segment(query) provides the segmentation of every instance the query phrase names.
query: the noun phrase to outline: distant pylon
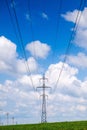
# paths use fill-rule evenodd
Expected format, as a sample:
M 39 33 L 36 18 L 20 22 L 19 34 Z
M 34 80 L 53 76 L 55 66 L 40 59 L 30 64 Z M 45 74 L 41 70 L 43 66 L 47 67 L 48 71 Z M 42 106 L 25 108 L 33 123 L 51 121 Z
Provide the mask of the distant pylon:
M 44 81 L 43 82 L 43 85 L 39 87 L 36 88 L 42 88 L 43 92 L 42 96 L 41 94 L 42 98 L 42 112 L 41 119 L 41 123 L 46 123 L 47 122 L 47 118 L 46 105 L 46 98 L 47 94 L 46 96 L 45 91 L 46 88 L 50 88 L 52 87 L 45 86 L 45 80 L 47 80 L 47 77 L 46 79 L 44 74 L 43 76 L 40 80 Z
M 12 123 L 14 126 L 14 117 L 12 117 Z
M 2 125 L 2 121 L 1 116 L 2 109 L 0 109 L 0 125 Z
M 7 126 L 9 123 L 9 113 L 8 112 L 6 113 L 7 117 Z

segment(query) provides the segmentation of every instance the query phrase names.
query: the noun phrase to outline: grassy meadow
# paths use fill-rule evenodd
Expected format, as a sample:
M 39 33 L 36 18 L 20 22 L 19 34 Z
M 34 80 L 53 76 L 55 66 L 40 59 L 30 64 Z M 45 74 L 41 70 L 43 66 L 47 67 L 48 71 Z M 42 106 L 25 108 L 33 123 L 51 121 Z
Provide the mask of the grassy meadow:
M 48 123 L 42 124 L 44 123 L 40 124 L 31 124 L 17 125 L 12 125 L 4 126 L 0 126 L 0 130 L 87 130 L 87 121 L 76 121 L 74 122 L 64 122 L 52 123 Z

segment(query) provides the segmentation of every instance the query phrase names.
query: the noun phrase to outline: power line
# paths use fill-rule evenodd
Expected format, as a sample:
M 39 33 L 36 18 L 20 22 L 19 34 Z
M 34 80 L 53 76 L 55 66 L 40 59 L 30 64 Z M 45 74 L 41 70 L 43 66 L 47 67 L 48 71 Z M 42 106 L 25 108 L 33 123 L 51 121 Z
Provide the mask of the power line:
M 75 30 L 74 34 L 73 38 L 74 37 L 78 28 L 79 23 L 82 15 L 83 13 L 83 12 L 82 10 L 80 14 L 79 12 L 78 22 L 77 20 L 76 26 L 74 30 Z M 86 4 L 87 0 L 84 0 L 83 3 L 83 8 L 85 4 Z
M 86 0 L 84 0 L 84 2 L 83 4 L 83 0 L 81 0 L 80 3 L 80 4 L 77 14 L 76 19 L 74 25 L 73 30 L 70 37 L 67 48 L 65 54 L 62 66 L 57 80 L 55 86 L 54 91 L 54 93 L 57 87 L 62 73 L 65 63 L 67 59 L 67 54 L 68 54 L 71 47 L 72 40 L 74 37 L 77 30 L 78 25 L 82 14 L 82 12 L 80 12 L 80 11 L 85 4 Z M 83 5 L 83 6 L 82 7 L 82 5 Z
M 11 23 L 13 27 L 15 36 L 16 36 L 16 38 L 18 41 L 19 43 L 19 39 L 16 31 L 15 26 L 12 15 L 10 11 L 9 5 L 7 0 L 5 0 L 7 7 L 10 17 Z
M 28 0 L 28 9 L 29 13 L 30 21 L 31 33 L 33 41 L 34 41 L 34 34 L 33 27 L 32 18 L 30 5 L 30 0 Z M 35 56 L 36 51 L 35 53 L 35 47 L 33 43 L 34 56 Z
M 33 28 L 32 18 L 30 5 L 30 0 L 28 0 L 28 7 L 27 5 L 28 8 L 30 21 L 31 28 L 32 34 L 32 39 L 34 39 L 34 35 Z
M 35 39 L 33 26 L 32 17 L 31 9 L 30 4 L 30 0 L 26 1 L 28 2 L 28 6 L 26 7 L 28 7 L 28 11 L 30 20 L 29 23 L 30 21 L 31 33 L 31 34 L 33 46 L 34 55 L 33 55 L 35 59 L 37 58 L 36 53 L 36 47 L 35 49 L 36 45 L 35 47 L 34 42 Z M 39 72 L 38 68 L 37 67 L 37 72 Z
M 59 5 L 57 11 L 58 15 L 57 13 L 57 20 L 56 33 L 56 37 L 54 42 L 55 44 L 55 48 L 56 48 L 58 36 L 59 30 L 60 21 L 60 17 L 61 13 L 63 0 L 59 0 L 61 1 L 57 0 L 57 2 L 59 2 Z M 55 56 L 56 52 L 54 52 L 53 57 L 56 57 Z M 54 58 L 53 58 L 53 62 L 54 62 Z M 58 3 L 56 4 L 58 5 Z
M 18 21 L 18 20 L 15 8 L 14 4 L 14 0 L 10 1 L 12 2 L 12 6 L 14 14 L 17 27 L 20 39 L 21 45 L 23 52 L 23 53 L 25 60 L 25 64 L 28 76 L 30 73 L 30 79 L 34 90 L 35 92 L 35 89 L 31 75 L 30 67 L 29 66 L 27 62 L 27 57 L 25 51 L 22 37 L 19 24 Z M 14 24 L 13 21 L 9 7 L 7 0 L 6 0 L 6 4 L 8 8 L 9 13 L 10 15 L 13 26 L 14 28 Z M 15 33 L 17 36 L 16 32 Z M 17 38 L 18 40 L 18 37 Z M 28 72 L 29 72 L 29 73 L 28 74 Z

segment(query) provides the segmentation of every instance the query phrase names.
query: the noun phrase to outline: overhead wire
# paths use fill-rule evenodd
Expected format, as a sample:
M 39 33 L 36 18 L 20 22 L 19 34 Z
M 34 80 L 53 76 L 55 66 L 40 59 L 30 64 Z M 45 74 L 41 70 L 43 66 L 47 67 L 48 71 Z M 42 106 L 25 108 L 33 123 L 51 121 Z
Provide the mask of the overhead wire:
M 55 87 L 53 91 L 54 93 L 57 88 L 61 75 L 65 64 L 67 59 L 67 54 L 68 54 L 71 47 L 72 41 L 72 40 L 74 37 L 78 27 L 78 25 L 82 14 L 83 13 L 79 11 L 83 8 L 83 7 L 85 4 L 86 0 L 84 0 L 84 2 L 83 4 L 83 0 L 81 0 L 80 3 L 80 4 L 77 14 L 73 28 L 73 30 L 70 36 L 70 37 L 66 51 L 64 57 L 63 63 L 60 71 L 59 74 L 58 78 L 56 82 Z
M 79 6 L 79 8 L 75 22 L 74 26 L 73 27 L 73 32 L 71 34 L 68 45 L 65 55 L 64 59 L 61 70 L 60 71 L 59 76 L 55 85 L 54 91 L 52 92 L 55 92 L 58 86 L 58 85 L 62 72 L 67 59 L 67 55 L 69 52 L 70 47 L 71 49 L 72 38 L 74 38 L 77 30 L 78 28 L 79 23 L 83 12 L 79 12 L 80 8 Z M 82 5 L 85 5 L 86 1 L 87 0 L 84 0 L 84 4 Z M 54 97 L 53 102 L 55 99 Z M 80 5 L 81 7 L 81 4 Z
M 46 5 L 47 5 L 47 0 L 41 0 L 41 2 L 42 4 L 41 5 L 42 12 L 41 15 L 42 15 L 42 19 L 41 19 L 42 21 L 41 21 L 41 27 L 43 22 L 43 25 L 45 25 L 46 26 L 46 23 L 48 23 L 49 20 L 49 16 L 48 17 L 47 6 Z M 46 58 L 44 58 L 44 61 L 42 62 L 42 67 L 43 69 L 42 69 L 42 75 L 45 75 L 46 73 L 45 71 L 46 71 L 46 68 L 43 67 L 46 66 L 47 63 L 47 60 L 48 60 L 48 56 Z M 42 33 L 43 34 L 43 40 L 45 35 L 48 27 L 46 28 L 46 31 L 44 27 L 44 31 Z M 47 42 L 45 41 L 45 44 L 47 44 L 49 48 L 49 52 L 50 52 L 50 47 L 49 44 L 47 44 Z M 43 45 L 41 44 L 41 48 L 43 48 Z M 46 17 L 43 17 L 44 14 Z M 47 37 L 47 34 L 46 37 Z M 46 23 L 45 23 L 46 22 Z M 48 25 L 47 25 L 48 26 Z
M 28 1 L 28 7 L 27 5 L 29 14 L 30 21 L 31 33 L 33 41 L 34 41 L 34 34 L 33 27 L 32 18 L 30 5 L 30 0 L 26 0 Z M 35 47 L 34 49 L 34 53 L 35 53 Z M 33 45 L 33 47 L 34 47 L 34 46 Z M 34 55 L 35 55 L 36 54 L 34 54 Z
M 28 10 L 30 21 L 29 20 L 30 24 L 31 29 L 30 27 L 31 31 L 31 34 L 33 46 L 34 55 L 33 55 L 36 61 L 37 58 L 36 53 L 36 47 L 35 49 L 36 45 L 34 45 L 35 38 L 34 35 L 33 24 L 32 19 L 31 6 L 30 7 L 31 3 L 30 5 L 30 0 L 27 0 L 27 6 L 28 4 L 27 8 L 28 6 Z M 39 72 L 38 67 L 37 69 L 38 74 Z
M 31 76 L 31 73 L 29 65 L 28 65 L 26 53 L 24 47 L 24 45 L 21 33 L 19 24 L 16 12 L 14 4 L 14 0 L 11 0 L 13 12 L 14 12 L 15 19 L 18 31 L 20 39 L 20 41 L 23 53 L 25 61 L 26 70 L 28 75 L 29 75 L 34 92 L 35 90 L 35 86 L 34 88 L 33 80 Z M 14 24 L 13 21 L 9 7 L 7 0 L 6 0 L 6 4 L 8 8 L 8 9 L 11 19 L 13 26 L 14 28 Z M 15 33 L 17 37 L 17 33 L 15 31 Z M 18 40 L 18 37 L 17 38 Z
M 57 39 L 58 39 L 58 35 L 59 35 L 59 27 L 60 27 L 60 15 L 61 15 L 62 5 L 63 4 L 63 0 L 57 0 L 57 25 L 56 25 L 56 36 L 55 36 L 54 44 L 55 44 L 55 48 L 57 48 Z M 54 56 L 52 57 L 52 61 L 54 63 L 54 59 L 56 55 L 56 52 L 54 51 L 54 53 L 52 54 Z M 50 74 L 51 74 L 51 71 L 50 71 Z M 59 2 L 59 4 L 58 3 Z M 59 6 L 58 6 L 59 5 Z
M 61 76 L 64 66 L 65 63 L 67 58 L 67 53 L 68 55 L 71 46 L 72 38 L 73 38 L 78 27 L 78 24 L 80 20 L 81 16 L 80 12 L 78 11 L 77 15 L 73 29 L 73 31 L 70 37 L 70 38 L 67 49 L 66 48 L 65 57 L 64 58 L 62 67 L 60 71 L 59 76 L 58 78 L 55 86 L 56 86 L 54 90 L 55 92 L 56 89 Z M 12 0 L 13 5 L 13 9 L 15 17 L 18 30 L 19 34 L 22 47 L 22 48 L 26 62 L 26 66 L 27 70 L 29 73 L 27 73 L 31 75 L 30 67 L 29 66 L 27 62 L 27 58 L 26 53 L 24 47 L 24 45 L 21 33 L 19 24 L 16 12 L 13 1 L 15 0 Z M 32 21 L 30 22 L 31 24 L 32 38 L 33 39 L 34 39 L 34 35 L 33 30 Z M 30 78 L 34 91 L 35 89 L 32 78 L 30 75 Z M 59 23 L 57 23 L 57 28 L 56 35 L 58 33 Z M 8 7 L 9 13 L 11 18 L 12 16 L 11 17 L 11 13 Z M 30 21 L 31 19 L 31 11 L 30 13 Z M 12 18 L 11 19 L 12 23 L 14 23 Z M 34 49 L 34 56 L 36 52 L 35 51 Z M 15 33 L 16 35 L 16 30 Z M 35 45 L 34 48 L 35 50 Z M 82 0 L 81 1 L 82 3 Z M 81 7 L 81 4 L 80 5 Z M 14 24 L 13 25 L 14 27 Z M 56 40 L 57 42 L 57 39 Z
M 28 5 L 27 3 L 28 7 L 27 5 L 28 8 L 28 11 L 30 20 L 29 23 L 30 21 L 31 34 L 33 46 L 33 50 L 34 54 L 33 55 L 35 59 L 37 59 L 36 52 L 36 47 L 35 49 L 36 45 L 34 45 L 34 40 L 35 40 L 33 27 L 32 16 L 30 4 L 30 0 L 27 0 Z M 39 73 L 38 69 L 37 67 L 37 70 Z
M 76 34 L 79 24 L 81 17 L 83 13 L 83 11 L 79 11 L 79 15 L 77 23 L 78 22 L 77 24 L 76 22 L 76 26 L 74 30 L 75 30 L 73 35 L 73 39 Z M 85 4 L 86 5 L 87 0 L 84 0 L 83 3 L 83 9 Z
M 13 27 L 15 36 L 16 36 L 16 38 L 18 41 L 19 43 L 19 39 L 16 31 L 15 26 L 12 15 L 10 11 L 9 5 L 7 0 L 5 0 L 7 7 L 10 17 L 11 23 Z
M 16 12 L 14 4 L 14 0 L 12 0 L 13 10 L 14 13 L 17 26 L 20 38 L 22 48 L 24 55 L 26 63 L 25 61 L 27 69 L 28 73 L 29 71 L 28 76 L 30 73 L 30 78 L 32 85 L 32 86 L 35 92 L 35 86 L 34 88 L 33 80 L 31 76 L 31 73 L 29 65 L 27 61 L 27 58 L 24 45 L 21 33 L 19 24 Z
M 57 19 L 56 32 L 56 37 L 54 42 L 55 44 L 55 49 L 57 45 L 57 41 L 59 32 L 60 18 L 62 7 L 63 0 L 58 1 L 58 0 L 56 1 L 59 2 L 59 6 L 58 6 L 57 11 L 58 15 L 57 13 Z M 53 54 L 53 57 L 54 57 L 55 57 L 56 53 L 55 51 Z M 53 63 L 54 62 L 54 58 L 53 59 Z M 58 5 L 58 3 L 56 4 Z

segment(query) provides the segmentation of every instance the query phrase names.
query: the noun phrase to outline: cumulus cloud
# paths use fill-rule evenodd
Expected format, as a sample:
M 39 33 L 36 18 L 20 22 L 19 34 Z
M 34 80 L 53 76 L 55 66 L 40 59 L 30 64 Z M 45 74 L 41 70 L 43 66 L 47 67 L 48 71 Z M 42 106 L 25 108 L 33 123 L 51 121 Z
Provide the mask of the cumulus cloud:
M 26 59 L 21 58 L 23 59 L 19 59 L 18 57 L 17 48 L 16 44 L 9 40 L 3 36 L 1 36 L 0 39 L 0 72 L 8 73 L 10 74 L 12 73 L 17 74 L 15 73 L 19 74 L 26 73 L 27 69 L 28 70 L 27 66 L 29 66 L 30 71 L 34 72 L 35 71 L 37 70 L 38 65 L 36 61 L 33 57 L 29 57 L 27 61 L 24 60 Z
M 77 69 L 74 67 L 72 67 L 67 64 L 65 64 L 62 74 L 55 92 L 51 93 L 49 92 L 51 91 L 46 91 L 46 93 L 49 97 L 47 101 L 47 111 L 48 119 L 49 121 L 51 117 L 53 122 L 53 119 L 54 121 L 58 121 L 59 120 L 53 118 L 55 117 L 59 117 L 58 119 L 63 121 L 63 120 L 67 121 L 66 120 L 74 119 L 73 120 L 86 118 L 86 114 L 87 108 L 86 103 L 87 105 L 87 90 L 86 83 L 87 85 L 87 80 L 83 81 L 79 80 L 76 76 L 77 72 L 78 74 L 78 69 Z M 20 116 L 20 114 L 22 115 L 21 120 L 25 114 L 27 118 L 27 113 L 32 116 L 32 119 L 29 119 L 28 117 L 28 121 L 31 120 L 36 119 L 39 121 L 41 112 L 41 102 L 39 98 L 39 94 L 42 94 L 42 90 L 34 92 L 33 89 L 30 77 L 31 76 L 23 75 L 21 77 L 14 81 L 7 80 L 4 84 L 0 84 L 0 97 L 3 110 L 6 109 L 11 113 L 13 113 L 12 115 L 16 114 Z M 62 62 L 58 62 L 60 63 L 50 65 L 45 75 L 48 80 L 46 83 L 46 86 L 51 86 L 54 91 L 55 84 L 58 78 L 59 73 L 61 69 L 61 67 L 63 63 Z M 42 82 L 39 82 L 39 79 L 43 76 L 41 75 L 33 74 L 32 76 L 32 80 L 35 87 L 35 88 L 38 86 L 42 86 Z
M 48 122 L 52 117 L 52 120 L 50 121 L 66 120 L 64 121 L 69 120 L 71 119 L 76 120 L 77 118 L 82 120 L 84 118 L 85 120 L 86 116 L 87 106 L 86 107 L 87 99 L 87 80 L 83 81 L 79 80 L 76 76 L 78 73 L 78 69 L 67 64 L 65 64 L 64 68 L 57 87 L 55 92 L 51 93 L 49 92 L 51 91 L 46 91 L 46 95 L 47 93 L 49 97 L 47 101 L 47 108 Z M 0 84 L 0 97 L 2 102 L 5 102 L 3 106 L 1 107 L 5 110 L 7 110 L 15 115 L 20 116 L 23 121 L 22 117 L 27 117 L 27 113 L 29 113 L 30 116 L 31 114 L 32 119 L 29 119 L 29 121 L 37 118 L 37 121 L 39 121 L 41 113 L 41 102 L 39 98 L 39 93 L 43 94 L 42 93 L 42 91 L 33 91 L 33 89 L 30 77 L 31 76 L 23 75 L 21 77 L 14 81 L 6 80 L 4 84 Z M 48 69 L 45 74 L 46 78 L 48 78 L 48 81 L 46 82 L 46 86 L 51 86 L 54 91 L 55 84 L 58 78 L 61 67 L 63 63 L 62 62 L 58 62 L 60 63 L 53 64 L 48 67 Z M 42 82 L 39 82 L 39 79 L 43 76 L 41 75 L 33 74 L 32 76 L 32 80 L 35 87 L 43 85 L 42 84 Z M 79 116 L 76 115 L 80 114 L 79 115 Z M 84 111 L 84 116 L 83 114 Z M 58 120 L 57 118 L 58 116 Z
M 78 74 L 78 69 L 77 69 L 73 67 L 71 67 L 67 64 L 64 65 L 64 69 L 63 70 L 60 78 L 58 84 L 57 81 L 59 76 L 60 70 L 61 72 L 61 67 L 63 63 L 61 62 L 57 64 L 55 64 L 50 66 L 47 72 L 48 73 L 46 73 L 50 80 L 49 83 L 49 85 L 53 87 L 54 88 L 58 88 L 58 91 L 63 94 L 65 95 L 69 95 L 75 97 L 79 97 L 81 93 L 80 92 L 78 88 L 79 87 L 81 86 L 81 81 L 79 81 L 76 77 L 77 72 Z
M 38 58 L 46 58 L 51 48 L 50 47 L 50 46 L 45 43 L 41 43 L 40 41 L 33 41 L 35 42 L 30 42 L 32 43 L 27 44 L 26 48 L 31 54 L 32 55 L 37 57 Z
M 48 78 L 49 76 L 50 82 L 50 86 L 52 84 L 53 85 L 54 83 L 54 86 L 56 82 L 57 82 L 59 74 L 61 70 L 63 64 L 64 63 L 60 62 L 57 64 L 51 64 L 49 67 L 47 72 L 46 73 Z M 75 78 L 72 76 L 75 75 L 78 73 L 78 69 L 71 67 L 67 64 L 65 64 L 63 69 L 60 81 L 61 84 L 63 85 L 63 84 L 67 86 L 67 81 L 69 83 L 71 80 L 69 80 L 71 76 L 72 80 L 73 81 Z M 63 83 L 62 81 L 63 78 Z
M 87 68 L 87 55 L 81 52 L 80 52 L 76 55 L 72 55 L 68 56 L 67 61 L 68 59 L 68 62 L 78 67 Z
M 84 29 L 79 28 L 77 31 L 76 36 L 74 40 L 74 41 L 78 46 L 83 48 L 87 50 L 87 29 L 86 28 Z M 86 27 L 87 27 L 87 26 L 86 25 Z
M 11 67 L 13 60 L 14 62 L 17 56 L 16 49 L 16 45 L 12 42 L 3 36 L 1 36 L 0 39 L 0 71 L 4 71 L 2 70 L 6 71 L 7 70 L 11 71 L 12 69 L 12 65 Z
M 8 104 L 7 103 L 6 101 L 0 101 L 0 107 L 4 107 Z M 1 111 L 1 110 L 0 109 L 0 111 Z
M 41 15 L 42 17 L 43 18 L 47 20 L 48 20 L 48 15 L 47 14 L 43 12 Z
M 32 81 L 35 88 L 39 86 L 42 86 L 42 82 L 39 82 L 39 80 L 42 76 L 43 75 L 33 73 L 31 76 L 26 75 L 25 70 L 26 72 L 26 67 L 25 65 L 26 63 L 24 59 L 19 59 L 18 56 L 16 49 L 16 45 L 4 37 L 0 37 L 0 63 L 1 65 L 1 60 L 5 65 L 9 66 L 10 71 L 11 70 L 12 70 L 16 72 L 23 73 L 20 77 L 17 77 L 17 79 L 13 81 L 7 79 L 4 83 L 0 84 L 0 103 L 2 110 L 3 108 L 3 113 L 9 112 L 11 116 L 19 116 L 20 120 L 24 118 L 28 118 L 27 113 L 33 118 L 28 120 L 29 121 L 34 120 L 39 121 L 41 113 L 41 102 L 39 98 L 39 95 L 43 93 L 42 92 L 41 90 L 35 92 L 32 85 Z M 85 119 L 87 116 L 86 117 L 87 105 L 86 107 L 87 101 L 87 80 L 86 78 L 83 82 L 77 78 L 77 73 L 78 75 L 79 71 L 76 67 L 73 67 L 65 63 L 59 82 L 56 85 L 60 71 L 63 64 L 64 63 L 60 62 L 55 64 L 51 64 L 48 68 L 45 74 L 46 78 L 48 78 L 48 82 L 46 82 L 46 86 L 48 86 L 52 87 L 52 92 L 51 94 L 49 90 L 45 93 L 49 96 L 49 100 L 47 101 L 47 105 L 48 119 L 52 118 L 52 122 L 56 117 L 55 121 L 62 120 L 68 120 L 72 119 L 76 120 L 78 116 L 78 119 Z M 70 62 L 74 64 L 78 64 L 83 65 L 78 61 L 85 62 L 85 67 L 86 65 L 86 55 L 83 53 L 78 53 L 78 55 L 76 56 L 70 56 L 69 58 Z M 34 58 L 33 57 L 29 57 L 27 61 L 27 62 L 30 66 L 30 68 L 32 72 L 36 70 L 37 68 L 37 64 Z M 38 54 L 39 56 L 37 57 L 43 57 L 48 54 L 47 53 L 46 51 L 46 54 Z M 57 117 L 61 117 L 61 119 L 57 119 Z M 7 56 L 9 56 L 8 60 L 7 61 Z M 39 46 L 38 49 L 42 49 Z M 4 70 L 8 69 L 8 68 L 2 69 Z M 44 47 L 43 45 L 42 50 Z
M 85 7 L 83 11 L 77 10 L 75 10 L 71 12 L 70 11 L 65 14 L 61 14 L 63 15 L 61 16 L 65 18 L 65 20 L 70 21 L 74 23 L 75 23 L 78 12 L 79 12 L 79 15 L 81 15 L 81 18 L 79 23 L 79 27 L 83 28 L 87 28 L 87 21 L 86 23 L 87 19 L 87 8 Z M 81 14 L 82 12 L 82 15 Z
M 37 70 L 38 66 L 37 62 L 36 61 L 33 57 L 29 57 L 31 58 L 28 58 L 27 62 L 23 59 L 18 59 L 16 62 L 16 68 L 17 72 L 21 73 L 25 73 L 30 70 L 31 72 L 35 72 Z M 28 69 L 29 69 L 29 70 L 28 71 Z
M 18 82 L 22 84 L 23 85 L 27 86 L 31 86 L 32 88 L 32 83 L 33 80 L 33 84 L 35 88 L 40 85 L 39 79 L 41 78 L 41 75 L 30 75 L 32 76 L 23 75 L 19 80 L 18 78 Z M 31 77 L 32 79 L 32 80 L 31 82 Z
M 16 6 L 16 2 L 14 0 L 12 3 L 11 1 L 11 5 L 12 9 L 14 5 L 14 8 Z
M 83 11 L 77 10 L 72 11 L 74 12 L 67 12 L 66 14 L 62 14 L 62 17 L 66 20 L 70 22 L 76 23 L 75 22 L 75 21 L 78 11 L 80 15 L 81 13 L 81 17 L 79 22 L 78 29 L 76 33 L 75 39 L 74 40 L 75 44 L 76 44 L 80 47 L 85 48 L 83 49 L 87 49 L 87 42 L 86 44 L 87 38 L 87 21 L 86 23 L 87 19 L 87 8 L 85 7 Z
M 54 64 L 50 65 L 46 73 L 46 77 L 48 77 L 49 83 L 48 85 L 52 87 L 54 93 L 50 94 L 49 95 L 49 100 L 50 98 L 48 109 L 48 113 L 50 114 L 47 114 L 53 116 L 51 117 L 56 117 L 58 115 L 59 119 L 61 114 L 62 120 L 70 120 L 70 119 L 72 120 L 81 119 L 81 117 L 83 114 L 83 112 L 86 113 L 87 107 L 87 106 L 83 104 L 86 103 L 87 95 L 86 97 L 87 92 L 87 88 L 85 87 L 87 82 L 87 81 L 83 81 L 83 82 L 77 78 L 78 70 L 77 68 L 69 66 L 68 64 L 65 64 L 64 68 L 59 81 L 57 85 L 56 82 L 57 82 L 60 71 L 62 64 L 62 62 L 61 62 L 57 64 Z M 78 110 L 80 113 L 81 111 L 80 116 L 76 117 L 77 114 L 78 116 Z M 54 108 L 54 109 L 51 109 L 50 105 L 55 107 Z M 73 117 L 73 115 L 75 112 L 76 114 Z M 86 118 L 84 113 L 84 119 Z M 54 90 L 54 88 L 55 86 L 56 90 Z M 67 108 L 69 108 L 68 110 L 67 112 Z M 54 110 L 54 112 L 52 111 Z M 52 104 L 54 105 L 51 105 Z
M 81 11 L 75 10 L 72 12 L 70 12 L 70 11 L 65 14 L 60 15 L 66 20 L 74 23 L 75 23 L 76 19 L 78 13 L 81 13 Z
M 16 58 L 17 55 L 16 50 L 16 45 L 12 42 L 3 36 L 1 36 L 0 39 L 0 59 L 3 60 L 7 61 L 8 62 L 13 59 Z M 8 57 L 7 58 L 7 56 L 8 56 Z
M 27 14 L 25 16 L 28 21 L 30 21 L 30 17 L 29 13 L 25 13 Z
M 78 105 L 76 108 L 77 110 L 81 112 L 82 111 L 83 112 L 87 110 L 87 107 L 82 105 Z

